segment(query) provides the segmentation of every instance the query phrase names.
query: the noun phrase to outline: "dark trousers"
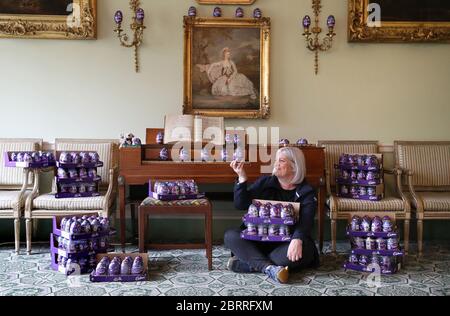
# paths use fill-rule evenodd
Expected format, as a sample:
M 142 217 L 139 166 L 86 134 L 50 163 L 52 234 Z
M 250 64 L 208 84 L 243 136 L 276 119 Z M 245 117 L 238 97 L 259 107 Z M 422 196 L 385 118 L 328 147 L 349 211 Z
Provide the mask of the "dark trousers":
M 233 254 L 242 261 L 248 264 L 252 268 L 262 272 L 269 265 L 288 266 L 290 270 L 296 270 L 313 266 L 318 256 L 316 247 L 313 241 L 309 239 L 305 239 L 303 242 L 302 251 L 302 257 L 298 262 L 293 262 L 288 259 L 287 255 L 289 243 L 285 242 L 281 243 L 259 242 L 241 239 L 240 235 L 241 229 L 230 229 L 225 232 L 224 241 L 226 247 L 230 249 Z

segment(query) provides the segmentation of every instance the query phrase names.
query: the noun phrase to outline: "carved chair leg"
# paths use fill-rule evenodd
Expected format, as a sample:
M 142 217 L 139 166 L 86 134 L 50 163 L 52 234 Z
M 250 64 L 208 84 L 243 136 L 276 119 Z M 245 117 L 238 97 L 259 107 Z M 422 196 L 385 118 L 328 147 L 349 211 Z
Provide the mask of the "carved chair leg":
M 14 220 L 15 238 L 15 253 L 18 254 L 19 254 L 20 248 L 20 220 L 19 218 L 15 218 Z
M 28 218 L 26 220 L 26 240 L 27 254 L 30 255 L 31 253 L 32 245 L 31 247 L 32 235 L 32 225 L 33 227 L 32 219 Z
M 423 221 L 422 219 L 418 219 L 417 222 L 417 229 L 418 247 L 418 253 L 419 257 L 422 256 L 423 250 Z

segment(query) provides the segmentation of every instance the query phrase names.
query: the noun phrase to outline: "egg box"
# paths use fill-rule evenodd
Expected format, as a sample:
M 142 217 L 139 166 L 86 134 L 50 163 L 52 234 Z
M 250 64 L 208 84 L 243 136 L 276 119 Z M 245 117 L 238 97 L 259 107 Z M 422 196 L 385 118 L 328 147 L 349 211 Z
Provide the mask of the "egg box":
M 96 275 L 95 270 L 91 272 L 90 277 L 90 282 L 135 282 L 146 281 L 148 278 L 148 253 L 131 253 L 127 254 L 121 253 L 109 253 L 107 254 L 96 254 L 96 265 L 100 262 L 103 257 L 108 257 L 111 261 L 115 257 L 119 257 L 123 261 L 126 257 L 130 257 L 134 260 L 136 257 L 141 256 L 143 260 L 144 269 L 144 273 L 137 275 Z

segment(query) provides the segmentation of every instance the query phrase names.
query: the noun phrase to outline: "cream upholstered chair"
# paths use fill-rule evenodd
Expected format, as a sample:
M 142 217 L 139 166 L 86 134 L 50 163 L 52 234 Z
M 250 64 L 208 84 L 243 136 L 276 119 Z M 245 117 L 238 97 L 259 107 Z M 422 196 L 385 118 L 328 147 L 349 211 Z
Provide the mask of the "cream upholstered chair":
M 418 239 L 418 250 L 420 256 L 423 250 L 423 220 L 429 219 L 431 220 L 450 219 L 450 141 L 435 142 L 429 141 L 394 141 L 394 149 L 396 166 L 401 169 L 404 175 L 403 178 L 402 187 L 411 197 L 412 204 L 416 211 Z
M 117 190 L 118 164 L 118 140 L 66 139 L 55 139 L 55 151 L 94 151 L 98 152 L 100 159 L 104 163 L 104 167 L 98 168 L 98 173 L 101 177 L 100 188 L 102 195 L 97 197 L 57 199 L 55 198 L 56 186 L 55 180 L 53 180 L 53 193 L 39 194 L 39 185 L 38 174 L 35 174 L 37 180 L 35 181 L 32 194 L 27 198 L 25 208 L 27 247 L 27 252 L 31 254 L 32 219 L 52 218 L 54 216 L 68 216 L 95 213 L 108 218 L 110 214 L 110 208 L 115 201 Z
M 32 183 L 33 179 L 31 172 L 27 169 L 5 167 L 5 164 L 3 154 L 7 151 L 37 151 L 41 149 L 42 143 L 42 139 L 0 139 L 0 219 L 14 219 L 15 241 L 15 250 L 18 254 L 20 247 L 20 220 L 25 202 L 26 197 L 32 192 L 27 190 Z
M 398 197 L 389 197 L 379 201 L 368 201 L 337 197 L 333 189 L 335 188 L 335 174 L 334 165 L 338 163 L 340 155 L 344 153 L 378 153 L 378 141 L 319 141 L 317 145 L 325 147 L 325 155 L 327 186 L 327 191 L 330 199 L 329 202 L 331 222 L 332 252 L 336 253 L 336 243 L 337 219 L 348 219 L 351 213 L 358 212 L 363 212 L 368 213 L 373 212 L 388 211 L 396 213 L 396 219 L 404 220 L 404 248 L 406 254 L 409 248 L 410 207 L 408 200 L 400 188 L 401 172 L 397 169 L 390 170 L 384 169 L 385 174 L 394 175 Z

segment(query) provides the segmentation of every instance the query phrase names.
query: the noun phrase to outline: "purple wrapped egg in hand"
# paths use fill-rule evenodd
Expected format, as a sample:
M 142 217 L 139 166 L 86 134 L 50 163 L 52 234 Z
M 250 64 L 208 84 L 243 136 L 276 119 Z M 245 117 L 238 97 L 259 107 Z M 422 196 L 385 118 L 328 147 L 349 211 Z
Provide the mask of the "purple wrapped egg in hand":
M 143 259 L 141 256 L 137 256 L 134 260 L 133 262 L 132 269 L 131 273 L 134 274 L 143 274 L 145 270 L 144 265 Z

